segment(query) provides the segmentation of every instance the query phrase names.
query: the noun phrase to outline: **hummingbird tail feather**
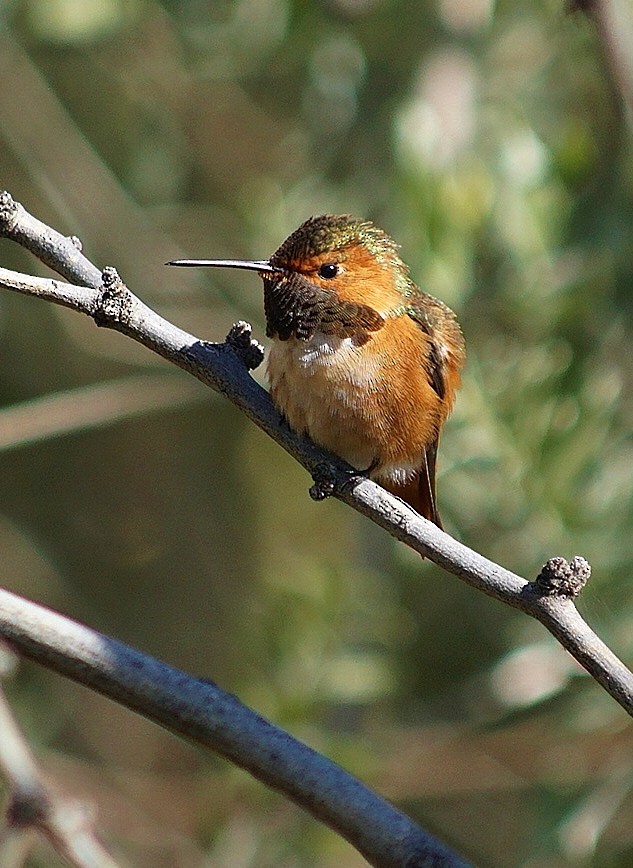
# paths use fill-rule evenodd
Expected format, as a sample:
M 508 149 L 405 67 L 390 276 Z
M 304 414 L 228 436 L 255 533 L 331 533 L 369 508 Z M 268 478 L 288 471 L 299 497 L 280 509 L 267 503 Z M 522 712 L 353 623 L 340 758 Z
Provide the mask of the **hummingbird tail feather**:
M 438 443 L 437 439 L 427 448 L 418 474 L 402 486 L 388 485 L 389 490 L 407 503 L 421 515 L 425 518 L 433 522 L 442 530 L 443 527 L 437 507 L 435 481 L 436 469 L 436 458 Z

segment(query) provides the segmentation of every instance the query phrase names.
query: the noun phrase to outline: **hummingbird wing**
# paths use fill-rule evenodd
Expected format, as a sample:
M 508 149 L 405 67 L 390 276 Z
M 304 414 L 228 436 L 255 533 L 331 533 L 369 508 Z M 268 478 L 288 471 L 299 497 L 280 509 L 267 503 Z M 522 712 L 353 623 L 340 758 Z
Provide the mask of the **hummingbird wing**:
M 428 337 L 426 349 L 426 357 L 423 362 L 430 385 L 442 401 L 446 395 L 446 363 L 448 355 L 439 348 L 443 345 L 442 336 L 444 331 L 456 331 L 460 339 L 461 337 L 453 312 L 442 303 L 430 296 L 420 293 L 420 297 L 408 307 L 407 313 Z
M 440 301 L 424 293 L 418 291 L 409 301 L 407 314 L 427 336 L 422 364 L 430 385 L 440 400 L 441 414 L 436 438 L 426 447 L 419 473 L 409 483 L 396 493 L 415 508 L 420 514 L 442 528 L 442 523 L 437 509 L 436 492 L 436 459 L 439 440 L 439 430 L 450 410 L 454 397 L 454 392 L 459 380 L 459 370 L 463 362 L 464 348 L 463 337 L 453 312 Z

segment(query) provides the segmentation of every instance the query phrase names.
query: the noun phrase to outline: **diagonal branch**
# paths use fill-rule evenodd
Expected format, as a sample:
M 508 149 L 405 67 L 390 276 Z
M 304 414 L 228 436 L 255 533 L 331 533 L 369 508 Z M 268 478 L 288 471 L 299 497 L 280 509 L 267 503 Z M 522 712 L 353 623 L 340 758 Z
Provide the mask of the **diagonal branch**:
M 77 240 L 67 238 L 29 215 L 7 192 L 0 195 L 0 234 L 21 244 L 60 273 L 85 285 L 73 285 L 54 280 L 31 277 L 0 269 L 0 284 L 11 290 L 43 298 L 90 315 L 98 325 L 122 332 L 186 371 L 225 396 L 316 477 L 315 496 L 321 496 L 324 489 L 374 521 L 394 536 L 470 585 L 539 620 L 578 662 L 633 716 L 633 675 L 578 614 L 572 599 L 582 587 L 571 590 L 563 586 L 545 588 L 541 583 L 527 581 L 456 541 L 371 480 L 354 477 L 349 467 L 305 438 L 299 438 L 284 425 L 267 392 L 253 380 L 234 342 L 221 344 L 201 341 L 159 316 L 129 291 L 111 267 L 101 273 L 79 252 Z
M 561 558 L 552 558 L 534 583 L 526 581 L 456 541 L 372 481 L 354 476 L 350 468 L 306 439 L 297 437 L 283 423 L 268 394 L 247 372 L 259 357 L 247 326 L 235 327 L 224 344 L 204 342 L 168 322 L 132 294 L 111 267 L 100 272 L 81 254 L 76 239 L 68 239 L 33 218 L 7 194 L 0 194 L 0 233 L 21 244 L 74 283 L 27 276 L 0 268 L 0 285 L 17 292 L 35 296 L 88 314 L 98 326 L 115 329 L 149 348 L 225 396 L 315 476 L 314 498 L 330 493 L 373 520 L 394 536 L 470 585 L 538 619 L 629 714 L 633 714 L 633 675 L 582 619 L 573 602 L 589 575 L 589 566 L 579 557 L 568 564 Z M 338 767 L 281 732 L 211 684 L 180 673 L 162 663 L 5 592 L 0 592 L 0 633 L 26 655 L 113 698 L 172 729 L 209 746 L 284 793 L 348 839 L 375 866 L 455 865 L 463 863 L 405 817 Z

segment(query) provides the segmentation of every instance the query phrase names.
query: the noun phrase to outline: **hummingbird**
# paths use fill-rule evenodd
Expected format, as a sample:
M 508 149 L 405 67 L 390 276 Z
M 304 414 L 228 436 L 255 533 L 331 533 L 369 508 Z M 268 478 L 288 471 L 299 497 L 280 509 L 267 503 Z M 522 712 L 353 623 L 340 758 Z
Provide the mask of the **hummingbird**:
M 167 265 L 239 268 L 257 272 L 263 280 L 266 335 L 273 340 L 266 363 L 272 401 L 297 435 L 308 435 L 315 443 L 332 452 L 409 504 L 421 515 L 442 528 L 436 500 L 436 459 L 440 432 L 452 408 L 465 357 L 465 342 L 455 315 L 447 305 L 416 287 L 392 237 L 372 223 L 349 216 L 321 215 L 305 220 L 267 260 L 174 260 Z

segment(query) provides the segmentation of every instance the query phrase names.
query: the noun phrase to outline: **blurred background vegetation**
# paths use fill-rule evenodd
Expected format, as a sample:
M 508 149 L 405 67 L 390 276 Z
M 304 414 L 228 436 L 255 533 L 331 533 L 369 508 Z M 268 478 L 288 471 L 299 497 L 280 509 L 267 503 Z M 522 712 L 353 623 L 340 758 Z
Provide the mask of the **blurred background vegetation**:
M 419 3 L 402 0 L 126 0 L 5 0 L 0 5 L 0 183 L 38 217 L 80 238 L 93 262 L 115 265 L 134 291 L 162 314 L 201 337 L 221 340 L 234 320 L 247 318 L 263 336 L 261 287 L 255 274 L 173 272 L 161 264 L 177 255 L 267 257 L 304 218 L 322 212 L 351 213 L 374 220 L 396 238 L 417 282 L 457 310 L 470 351 L 464 385 L 442 442 L 438 497 L 448 529 L 464 542 L 530 579 L 553 554 L 587 556 L 595 574 L 580 603 L 583 614 L 620 656 L 633 663 L 632 370 L 633 172 L 631 137 L 591 22 L 551 0 L 439 0 Z M 235 692 L 258 711 L 334 758 L 480 866 L 630 866 L 633 862 L 633 731 L 623 711 L 581 672 L 540 626 L 439 571 L 338 502 L 311 503 L 306 472 L 220 398 L 120 335 L 97 331 L 89 320 L 30 298 L 0 297 L 0 541 L 1 583 Z M 9 691 L 15 710 L 49 773 L 65 792 L 95 802 L 98 828 L 118 859 L 139 866 L 362 866 L 363 860 L 343 841 L 242 773 L 83 689 L 24 662 Z M 24 251 L 3 241 L 2 265 L 32 273 L 48 273 Z M 45 848 L 34 865 L 57 864 Z

